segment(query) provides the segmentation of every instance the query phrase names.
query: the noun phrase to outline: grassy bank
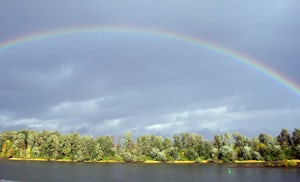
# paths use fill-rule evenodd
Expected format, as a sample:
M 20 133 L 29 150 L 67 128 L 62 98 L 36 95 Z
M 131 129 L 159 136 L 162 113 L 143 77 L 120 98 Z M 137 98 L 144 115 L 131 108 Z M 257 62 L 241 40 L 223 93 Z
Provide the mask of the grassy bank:
M 259 160 L 245 160 L 243 161 L 235 160 L 234 163 L 241 164 L 251 164 L 260 163 L 264 163 L 267 161 Z
M 292 160 L 273 161 L 253 160 L 246 160 L 242 161 L 236 160 L 232 162 L 228 163 L 235 164 L 262 164 L 267 167 L 298 167 L 300 163 L 300 159 L 294 159 Z M 57 160 L 53 159 L 47 160 L 49 159 L 37 158 L 33 159 L 15 158 L 10 158 L 7 160 L 16 161 L 30 161 L 51 162 L 74 162 L 95 163 L 128 163 L 124 161 L 111 160 L 91 161 L 78 161 L 67 159 L 59 159 Z M 210 163 L 219 164 L 229 164 L 221 161 L 215 162 L 210 162 L 206 160 L 203 160 L 199 162 L 197 161 L 168 161 L 164 162 L 152 160 L 145 160 L 147 161 L 135 162 L 128 162 L 130 163 L 134 163 L 155 164 L 206 164 Z
M 54 160 L 56 159 L 51 159 L 47 160 L 49 159 L 38 158 L 32 159 L 16 158 L 10 158 L 7 160 L 16 161 L 34 161 L 47 162 L 51 161 L 49 162 L 79 162 L 94 163 L 94 162 L 99 163 L 123 163 L 123 161 L 109 160 L 93 161 L 79 161 L 73 160 L 73 161 L 69 159 L 60 159 Z

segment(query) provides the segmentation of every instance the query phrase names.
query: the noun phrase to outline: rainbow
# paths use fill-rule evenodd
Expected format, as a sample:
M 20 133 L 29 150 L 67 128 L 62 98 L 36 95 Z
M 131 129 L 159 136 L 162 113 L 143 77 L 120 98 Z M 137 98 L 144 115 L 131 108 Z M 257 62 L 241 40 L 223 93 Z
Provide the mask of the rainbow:
M 250 68 L 255 70 L 281 85 L 292 92 L 298 96 L 300 96 L 300 86 L 281 73 L 274 69 L 250 57 L 229 49 L 203 39 L 169 31 L 150 29 L 135 27 L 108 26 L 89 26 L 87 27 L 83 27 L 67 28 L 48 31 L 31 34 L 11 39 L 0 43 L 0 53 L 8 49 L 28 43 L 57 37 L 61 37 L 67 35 L 77 34 L 98 33 L 115 33 L 136 34 L 178 41 L 200 47 L 215 53 L 222 55 Z

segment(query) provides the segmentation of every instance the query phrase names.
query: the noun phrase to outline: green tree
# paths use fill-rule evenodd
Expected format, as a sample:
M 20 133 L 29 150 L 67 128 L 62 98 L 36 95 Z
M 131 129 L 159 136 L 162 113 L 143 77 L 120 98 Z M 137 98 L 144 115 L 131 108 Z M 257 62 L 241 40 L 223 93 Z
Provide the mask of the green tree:
M 166 155 L 164 151 L 161 151 L 157 153 L 156 160 L 163 162 L 165 162 L 167 160 Z
M 179 156 L 179 153 L 178 148 L 174 147 L 171 147 L 169 151 L 169 154 L 172 161 L 178 160 Z
M 234 151 L 230 146 L 226 145 L 224 146 L 222 146 L 219 150 L 219 158 L 224 161 L 227 162 L 228 162 L 232 160 L 233 153 Z
M 96 159 L 96 154 L 95 149 L 96 141 L 92 138 L 94 137 L 88 136 L 84 136 L 84 138 L 83 136 L 81 140 L 82 142 L 82 148 L 83 156 L 84 160 L 89 160 L 91 161 Z
M 124 139 L 125 152 L 130 152 L 131 154 L 134 148 L 134 140 L 133 142 L 132 132 L 127 132 L 126 134 L 125 132 Z
M 182 147 L 181 145 L 180 138 L 178 135 L 174 135 L 173 138 L 173 146 L 176 150 L 180 151 Z
M 295 128 L 292 134 L 292 152 L 291 152 L 293 157 L 297 159 L 300 159 L 300 129 L 297 129 Z
M 274 144 L 274 140 L 272 136 L 268 135 L 261 133 L 263 134 L 260 134 L 258 138 L 259 138 L 259 141 L 267 146 L 269 145 L 273 146 Z
M 252 160 L 252 152 L 253 154 L 252 149 L 250 146 L 243 146 L 241 150 L 242 156 L 244 160 Z
M 129 152 L 128 151 L 123 154 L 123 158 L 125 162 L 132 162 L 133 160 L 133 155 Z
M 300 129 L 294 129 L 292 138 L 286 129 L 282 129 L 281 133 L 275 138 L 269 135 L 263 133 L 256 137 L 250 139 L 238 133 L 234 133 L 232 137 L 229 132 L 222 135 L 214 135 L 214 141 L 204 140 L 202 136 L 192 133 L 183 133 L 173 136 L 173 141 L 169 138 L 164 138 L 160 136 L 152 135 L 139 136 L 135 144 L 131 132 L 124 134 L 123 146 L 116 147 L 114 138 L 110 136 L 99 136 L 95 138 L 88 136 L 81 136 L 77 133 L 63 135 L 57 132 L 49 131 L 40 132 L 23 130 L 19 131 L 10 131 L 0 133 L 0 143 L 1 157 L 39 158 L 50 159 L 69 159 L 77 161 L 110 160 L 123 160 L 129 162 L 134 161 L 142 161 L 150 159 L 159 161 L 180 160 L 197 160 L 206 159 L 217 162 L 219 159 L 226 162 L 237 159 L 254 160 L 285 160 L 291 158 L 300 158 Z M 122 157 L 118 155 L 120 150 Z
M 283 159 L 288 158 L 292 158 L 292 146 L 293 148 L 292 143 L 292 139 L 288 131 L 289 130 L 283 129 L 282 129 L 281 133 L 276 138 L 279 143 L 281 147 L 282 153 L 281 151 L 280 158 Z
M 295 148 L 295 157 L 296 159 L 300 159 L 300 145 L 297 145 Z
M 291 146 L 292 140 L 291 142 L 291 137 L 287 129 L 282 129 L 282 130 L 280 134 L 280 135 L 277 136 L 277 140 L 282 147 L 286 147 Z
M 214 146 L 219 149 L 223 146 L 223 136 L 221 135 L 216 134 L 214 137 Z
M 20 132 L 16 132 L 15 134 L 14 132 L 12 145 L 13 149 L 13 154 L 15 157 L 19 157 L 24 158 L 26 157 L 26 147 L 25 136 L 24 134 Z
M 150 152 L 150 157 L 151 155 L 152 159 L 156 160 L 156 158 L 158 154 L 160 151 L 159 149 L 154 147 L 155 148 L 152 148 Z
M 165 138 L 163 141 L 162 146 L 163 144 L 163 150 L 167 150 L 171 148 L 173 145 L 173 143 L 171 139 L 169 138 Z
M 96 143 L 99 144 L 99 148 L 103 153 L 104 157 L 111 157 L 115 155 L 114 145 L 113 138 L 109 136 L 98 136 L 96 139 Z
M 44 158 L 49 159 L 58 159 L 59 141 L 59 133 L 57 132 L 42 131 L 44 132 L 40 133 L 40 146 L 41 152 Z
M 206 159 L 212 160 L 214 156 L 212 155 L 213 153 L 212 151 L 215 149 L 217 150 L 217 152 L 215 155 L 218 157 L 218 149 L 216 149 L 214 146 L 212 141 L 204 141 L 204 153 L 203 158 Z
M 79 157 L 77 153 L 78 151 L 78 147 L 79 137 L 80 137 L 78 133 L 71 133 L 73 134 L 69 134 L 66 136 L 66 140 L 65 142 L 67 149 L 64 151 L 68 154 L 68 158 L 69 158 L 73 161 L 78 159 L 78 157 Z M 81 153 L 80 151 L 79 155 Z
M 144 135 L 146 136 L 141 136 L 137 138 L 137 154 L 141 156 L 146 156 L 146 157 L 148 156 L 149 158 L 150 154 L 151 144 L 151 139 L 150 135 Z
M 211 158 L 213 162 L 217 162 L 219 159 L 219 152 L 218 148 L 214 147 L 213 147 L 210 152 Z
M 28 152 L 26 152 L 27 158 L 36 158 L 40 157 L 40 152 L 38 142 L 37 143 L 38 133 L 36 132 L 32 131 L 28 133 L 27 142 L 27 146 Z
M 13 157 L 13 149 L 11 140 L 7 139 L 4 143 L 2 147 L 1 156 L 3 158 L 8 158 Z
M 252 159 L 257 160 L 262 160 L 263 158 L 259 152 L 255 151 L 252 153 Z
M 163 148 L 163 140 L 161 136 L 159 136 L 151 135 L 150 139 L 151 137 L 151 146 L 152 148 L 156 148 L 160 150 L 160 152 Z
M 232 146 L 234 141 L 232 135 L 229 133 L 227 132 L 224 134 L 223 145 Z
M 71 159 L 71 134 L 66 134 L 68 135 L 61 135 L 60 137 L 59 150 L 60 158 L 65 159 Z
M 300 129 L 297 129 L 295 128 L 292 134 L 292 138 L 293 146 L 297 146 L 300 145 Z

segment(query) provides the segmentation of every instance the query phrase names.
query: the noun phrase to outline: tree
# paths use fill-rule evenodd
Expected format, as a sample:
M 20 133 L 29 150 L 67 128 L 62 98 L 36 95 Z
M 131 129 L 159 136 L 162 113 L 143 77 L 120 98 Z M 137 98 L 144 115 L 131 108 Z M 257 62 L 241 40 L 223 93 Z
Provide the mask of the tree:
M 13 137 L 12 148 L 13 146 L 13 155 L 15 155 L 17 157 L 25 158 L 26 156 L 26 146 L 27 148 L 25 141 L 25 135 L 23 133 L 19 132 L 18 132 L 14 134 Z
M 297 129 L 295 128 L 292 134 L 292 150 L 291 154 L 292 153 L 294 158 L 299 159 L 300 159 L 300 129 Z
M 297 145 L 295 148 L 295 157 L 296 159 L 300 159 L 300 145 Z
M 103 160 L 104 158 L 104 153 L 101 147 L 101 144 L 96 142 L 95 149 L 94 148 L 95 152 L 95 159 L 99 161 L 99 160 Z
M 243 146 L 241 150 L 242 156 L 244 160 L 252 160 L 252 148 L 249 146 Z
M 151 159 L 159 161 L 189 160 L 193 160 L 197 161 L 203 159 L 216 162 L 220 159 L 227 162 L 237 159 L 244 160 L 283 160 L 287 159 L 300 158 L 300 130 L 295 128 L 291 137 L 286 129 L 282 129 L 280 134 L 276 138 L 262 133 L 257 137 L 250 139 L 238 133 L 234 133 L 233 137 L 229 132 L 222 135 L 215 135 L 213 141 L 204 140 L 202 136 L 192 133 L 183 133 L 173 136 L 173 141 L 169 138 L 164 138 L 160 136 L 152 135 L 139 136 L 135 144 L 131 131 L 124 135 L 123 146 L 119 145 L 122 157 L 118 155 L 118 150 L 115 144 L 114 138 L 110 136 L 99 136 L 95 138 L 88 136 L 81 136 L 77 133 L 63 135 L 57 132 L 49 131 L 38 132 L 25 130 L 4 132 L 0 133 L 0 150 L 1 157 L 6 158 L 16 157 L 23 158 L 42 158 L 51 160 L 54 159 L 68 159 L 77 161 L 112 160 L 123 160 L 128 162 L 135 161 L 143 161 Z
M 162 146 L 163 144 L 163 150 L 167 150 L 171 148 L 173 145 L 173 143 L 171 139 L 169 138 L 165 138 L 163 141 Z
M 156 148 L 160 150 L 160 152 L 163 148 L 163 140 L 161 136 L 159 136 L 151 135 L 150 139 L 151 137 L 151 144 L 150 144 L 152 148 Z
M 71 135 L 69 134 L 65 135 L 61 135 L 60 137 L 59 150 L 60 158 L 65 159 L 71 159 Z
M 59 153 L 58 155 L 59 141 L 59 134 L 56 132 L 52 133 L 49 133 L 49 135 L 45 142 L 47 143 L 46 152 L 47 150 L 47 156 L 50 158 L 58 159 Z
M 26 152 L 27 158 L 36 158 L 40 157 L 40 147 L 38 141 L 38 135 L 40 135 L 36 132 L 32 131 L 28 133 L 27 142 L 27 151 L 29 152 Z
M 214 136 L 214 146 L 219 149 L 223 146 L 223 136 L 222 135 L 218 135 L 218 134 Z
M 203 147 L 204 145 L 203 155 L 203 159 L 211 159 L 213 158 L 212 153 L 212 152 L 214 148 L 213 142 L 211 141 L 204 141 Z M 218 156 L 218 154 L 215 155 Z
M 83 155 L 84 160 L 91 160 L 89 161 L 95 160 L 96 156 L 95 146 L 96 144 L 95 139 L 94 141 L 93 137 L 89 136 L 85 136 L 81 138 L 82 143 Z
M 79 134 L 77 133 L 73 133 L 66 136 L 66 142 L 69 143 L 67 147 L 68 147 L 69 156 L 72 161 L 78 159 L 78 153 L 77 155 L 79 144 L 78 146 L 79 138 Z
M 293 132 L 292 137 L 293 146 L 295 147 L 299 145 L 300 145 L 300 129 L 296 129 L 296 127 Z
M 252 141 L 252 143 L 250 139 L 244 136 L 239 133 L 235 132 L 233 136 L 234 142 L 234 146 L 236 158 L 240 159 L 241 160 L 251 160 L 252 158 L 252 154 L 254 149 L 252 148 L 257 148 L 255 147 L 259 144 L 259 140 L 256 138 L 255 137 Z
M 285 159 L 285 157 L 282 152 L 281 146 L 279 145 L 274 145 L 272 148 L 271 146 L 269 150 L 270 150 L 272 151 L 271 156 L 272 156 L 272 160 L 280 160 Z
M 179 157 L 179 155 L 178 148 L 174 147 L 171 147 L 169 151 L 169 155 L 170 155 L 172 161 L 174 161 L 178 159 Z
M 231 146 L 233 143 L 233 138 L 231 134 L 227 132 L 224 134 L 223 146 L 224 145 Z
M 126 134 L 125 132 L 124 139 L 125 152 L 130 152 L 131 154 L 134 148 L 134 142 L 132 136 L 132 132 L 127 132 Z
M 165 162 L 167 158 L 166 159 L 166 155 L 164 151 L 161 151 L 157 153 L 156 160 L 163 162 Z
M 263 158 L 268 161 L 272 160 L 273 157 L 274 159 L 273 152 L 274 151 L 272 151 L 275 144 L 274 140 L 272 136 L 268 135 L 262 133 L 262 134 L 259 135 L 258 140 L 259 138 L 259 143 L 257 148 L 259 153 L 260 153 Z
M 144 135 L 146 136 L 141 136 L 137 138 L 137 154 L 141 156 L 148 156 L 149 158 L 150 154 L 151 144 L 151 140 L 150 135 Z
M 150 152 L 150 156 L 154 159 L 156 159 L 157 156 L 160 151 L 159 149 L 154 147 L 155 148 L 152 148 Z
M 98 146 L 98 150 L 101 150 L 103 153 L 104 157 L 110 157 L 115 155 L 115 152 L 113 148 L 114 146 L 113 138 L 109 136 L 98 136 L 96 139 L 96 144 L 100 144 Z
M 60 133 L 56 132 L 42 131 L 44 132 L 37 134 L 39 135 L 33 135 L 29 134 L 28 137 L 29 142 L 34 148 L 31 149 L 34 151 L 34 155 L 39 154 L 37 155 L 41 155 L 43 158 L 50 159 L 58 159 L 59 153 L 59 142 L 60 144 L 59 138 L 59 134 Z
M 173 138 L 174 142 L 173 140 L 173 147 L 177 149 L 176 150 L 180 151 L 182 146 L 181 147 L 180 137 L 178 135 L 174 135 Z
M 3 158 L 9 158 L 13 157 L 13 151 L 12 144 L 11 140 L 6 140 L 3 145 L 2 147 L 1 156 Z
M 218 148 L 215 147 L 214 146 L 210 152 L 211 158 L 213 162 L 217 162 L 219 158 L 219 152 Z
M 129 152 L 128 151 L 123 154 L 123 158 L 125 162 L 132 162 L 133 160 L 133 155 Z
M 292 141 L 291 140 L 290 134 L 289 134 L 288 130 L 284 129 L 283 128 L 280 134 L 281 135 L 276 136 L 278 137 L 276 138 L 279 143 L 283 148 L 291 146 Z
M 202 158 L 205 158 L 206 153 L 204 139 L 202 136 L 197 135 L 196 138 L 196 143 L 195 150 L 198 156 Z
M 3 150 L 3 146 L 6 140 L 5 134 L 3 133 L 1 133 L 0 136 L 0 152 L 4 151 Z M 1 155 L 1 157 L 2 157 L 2 156 Z
M 227 162 L 231 161 L 232 159 L 233 154 L 233 150 L 230 146 L 226 145 L 224 146 L 222 146 L 219 150 L 219 158 L 224 161 Z
M 259 141 L 267 146 L 268 145 L 269 145 L 273 146 L 274 144 L 274 140 L 272 136 L 268 135 L 262 133 L 262 134 L 259 135 Z
M 252 155 L 252 159 L 257 160 L 262 160 L 263 159 L 259 152 L 255 151 L 254 151 Z

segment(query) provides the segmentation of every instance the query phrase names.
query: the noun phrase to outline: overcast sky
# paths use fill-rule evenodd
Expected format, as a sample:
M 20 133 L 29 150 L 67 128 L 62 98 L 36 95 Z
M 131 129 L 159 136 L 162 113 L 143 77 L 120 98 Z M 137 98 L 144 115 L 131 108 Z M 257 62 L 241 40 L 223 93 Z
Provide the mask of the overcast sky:
M 105 33 L 95 33 L 75 34 L 49 38 L 0 50 L 0 131 L 25 129 L 42 130 L 56 130 L 64 133 L 75 132 L 86 135 L 121 135 L 130 130 L 136 135 L 153 134 L 169 136 L 183 132 L 195 132 L 209 138 L 217 133 L 232 132 L 236 131 L 251 137 L 260 133 L 277 135 L 282 128 L 287 128 L 291 133 L 294 128 L 299 128 L 300 112 L 300 97 L 276 82 L 253 69 L 228 58 L 221 54 L 217 54 L 186 42 L 141 34 L 130 34 L 113 32 Z M 257 60 L 287 77 L 300 85 L 299 69 L 300 67 L 299 4 L 298 0 L 253 0 L 248 2 L 239 0 L 188 0 L 184 1 L 170 0 L 124 0 L 120 1 L 110 0 L 92 0 L 79 3 L 70 0 L 48 1 L 23 1 L 11 0 L 0 2 L 0 44 L 11 39 L 41 32 L 87 26 L 123 26 L 165 31 L 204 39 Z

